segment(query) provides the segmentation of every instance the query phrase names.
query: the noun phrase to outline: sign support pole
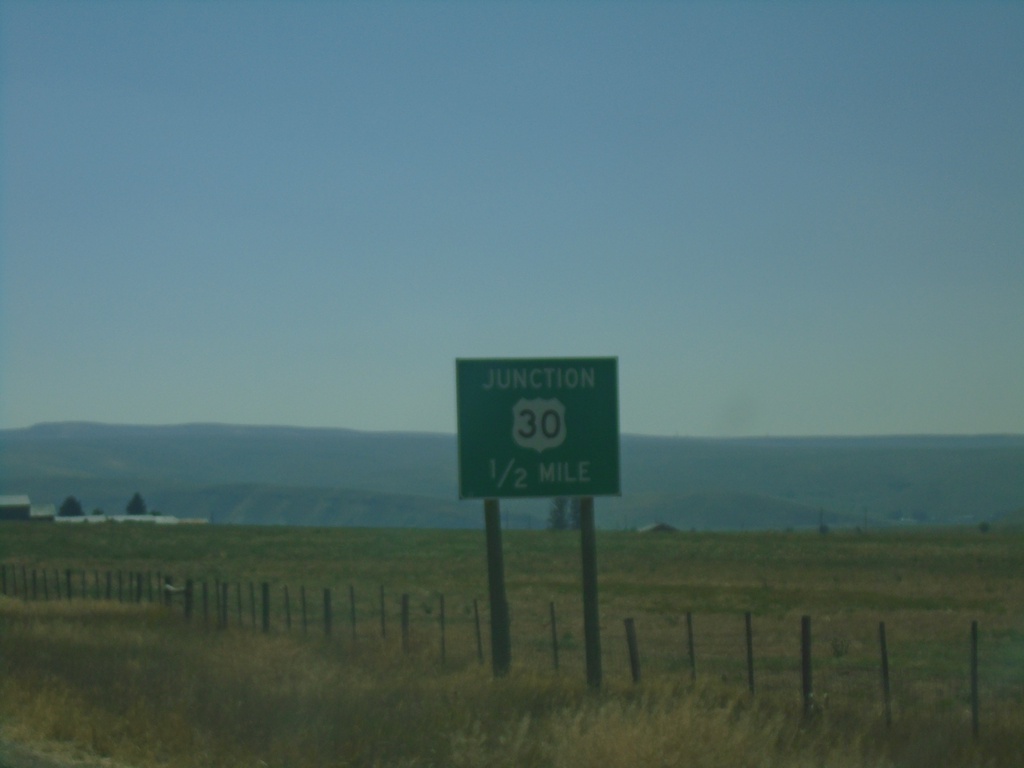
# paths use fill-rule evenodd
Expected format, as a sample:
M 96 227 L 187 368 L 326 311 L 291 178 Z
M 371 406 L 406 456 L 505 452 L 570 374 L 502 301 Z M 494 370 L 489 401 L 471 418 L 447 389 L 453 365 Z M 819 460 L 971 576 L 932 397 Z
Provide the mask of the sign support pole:
M 486 498 L 484 504 L 490 611 L 492 666 L 494 678 L 505 677 L 509 672 L 511 657 L 511 647 L 508 605 L 505 586 L 499 500 L 494 498 Z
M 596 690 L 600 689 L 602 682 L 602 671 L 598 601 L 596 539 L 594 515 L 594 500 L 592 496 L 580 498 L 580 519 L 583 586 L 584 628 L 587 682 L 590 688 Z

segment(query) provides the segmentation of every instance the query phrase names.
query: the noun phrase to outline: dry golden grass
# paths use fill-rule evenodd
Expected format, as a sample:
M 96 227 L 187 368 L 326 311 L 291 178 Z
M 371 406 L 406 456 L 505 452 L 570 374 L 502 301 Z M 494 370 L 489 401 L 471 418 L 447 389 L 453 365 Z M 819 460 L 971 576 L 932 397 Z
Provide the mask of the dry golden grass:
M 473 604 L 479 599 L 486 651 L 487 629 L 482 536 L 446 532 L 234 530 L 146 531 L 103 526 L 94 532 L 28 526 L 0 540 L 0 560 L 17 566 L 22 587 L 32 570 L 49 574 L 49 603 L 0 596 L 0 725 L 7 740 L 63 745 L 69 751 L 142 768 L 200 766 L 545 766 L 698 766 L 915 768 L 1024 765 L 1024 537 L 970 532 L 894 535 L 705 535 L 652 539 L 610 534 L 599 540 L 604 689 L 596 695 L 585 688 L 577 540 L 568 535 L 526 534 L 508 537 L 506 565 L 512 611 L 513 670 L 497 682 L 477 659 Z M 95 598 L 109 568 L 207 581 L 212 591 L 205 621 L 199 603 L 190 624 L 181 609 Z M 799 629 L 802 614 L 813 615 L 816 712 L 807 719 L 800 700 Z M 974 618 L 981 624 L 981 738 L 972 739 L 968 673 L 969 625 Z M 893 726 L 885 727 L 879 684 L 878 622 L 887 624 L 893 680 Z M 272 629 L 266 634 L 253 627 L 249 590 L 266 580 L 272 586 Z M 624 617 L 636 618 L 644 680 L 631 684 L 622 626 Z M 756 696 L 747 692 L 743 611 L 754 616 Z M 215 629 L 213 584 L 229 583 L 229 627 Z M 685 612 L 693 611 L 698 680 L 690 680 L 685 631 Z M 320 601 L 324 586 L 332 587 L 335 613 L 332 637 L 324 637 Z M 402 593 L 410 596 L 411 632 L 403 652 L 396 611 Z M 548 603 L 557 605 L 561 671 L 553 671 Z M 54 573 L 72 569 L 76 598 L 57 600 Z M 446 663 L 440 663 L 439 595 L 446 595 Z M 298 593 L 308 586 L 309 631 L 299 626 Z M 380 637 L 379 585 L 386 584 L 387 638 Z M 350 637 L 348 585 L 356 592 L 357 638 Z M 293 626 L 286 630 L 282 594 L 289 586 Z
M 899 711 L 893 729 L 886 730 L 876 709 L 859 704 L 827 703 L 808 721 L 794 697 L 772 693 L 750 697 L 738 686 L 704 679 L 696 685 L 659 678 L 636 686 L 613 679 L 599 695 L 587 691 L 580 679 L 525 668 L 502 680 L 492 680 L 487 668 L 474 663 L 440 666 L 431 643 L 418 639 L 406 655 L 396 651 L 394 643 L 363 643 L 357 647 L 296 634 L 264 635 L 243 630 L 209 631 L 185 625 L 180 616 L 160 608 L 84 602 L 39 604 L 0 598 L 0 711 L 5 739 L 61 743 L 81 754 L 92 754 L 132 766 L 442 766 L 691 766 L 905 766 L 1013 766 L 1023 764 L 1021 706 L 987 713 L 981 740 L 971 740 L 969 712 L 964 702 L 940 708 L 913 705 Z

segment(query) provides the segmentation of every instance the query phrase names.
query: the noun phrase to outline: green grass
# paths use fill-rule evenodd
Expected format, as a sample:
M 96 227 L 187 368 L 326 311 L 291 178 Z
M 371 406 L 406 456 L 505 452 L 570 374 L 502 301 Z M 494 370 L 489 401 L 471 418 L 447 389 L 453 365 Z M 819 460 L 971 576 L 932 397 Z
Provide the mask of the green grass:
M 0 547 L 10 596 L 0 597 L 0 722 L 7 739 L 55 743 L 140 766 L 327 765 L 668 765 L 831 766 L 1020 765 L 1024 709 L 1024 534 L 973 529 L 875 533 L 680 534 L 661 537 L 603 531 L 597 536 L 605 687 L 596 697 L 584 685 L 578 535 L 515 531 L 504 535 L 506 575 L 512 614 L 513 666 L 509 678 L 496 682 L 477 660 L 474 600 L 479 608 L 487 642 L 486 567 L 482 532 L 103 525 L 94 526 L 14 525 L 3 528 Z M 107 571 L 229 584 L 229 627 L 220 631 L 197 610 L 189 625 L 181 608 L 93 599 Z M 822 708 L 810 723 L 800 715 L 799 625 L 801 614 L 813 616 L 815 695 Z M 972 619 L 981 626 L 982 739 L 970 739 L 969 630 Z M 881 725 L 878 622 L 886 621 L 893 681 L 894 726 Z M 262 581 L 271 584 L 272 628 L 267 635 L 252 627 L 249 584 L 258 596 Z M 625 617 L 636 619 L 644 683 L 631 684 L 623 630 Z M 22 571 L 47 577 L 49 603 L 10 597 Z M 757 696 L 747 694 L 743 611 L 753 613 Z M 690 682 L 684 618 L 693 611 L 698 681 Z M 402 651 L 398 612 L 402 593 L 410 596 L 411 627 L 406 652 Z M 557 607 L 560 671 L 552 670 L 549 603 Z M 324 638 L 321 605 L 323 588 L 332 589 L 333 634 Z M 56 600 L 55 577 L 71 569 L 75 598 Z M 309 632 L 301 632 L 297 598 L 306 587 Z M 440 595 L 446 607 L 445 660 L 440 660 Z M 350 634 L 348 587 L 356 593 L 356 638 Z M 384 586 L 387 636 L 381 638 L 379 595 Z M 292 628 L 285 629 L 284 587 L 290 595 Z M 79 594 L 81 572 L 86 574 L 87 600 Z

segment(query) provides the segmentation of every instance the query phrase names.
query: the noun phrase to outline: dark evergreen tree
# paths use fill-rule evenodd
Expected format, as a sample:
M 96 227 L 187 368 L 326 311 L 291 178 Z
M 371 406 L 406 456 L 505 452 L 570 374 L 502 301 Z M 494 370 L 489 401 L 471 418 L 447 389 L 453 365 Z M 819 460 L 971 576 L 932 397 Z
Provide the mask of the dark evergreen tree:
M 548 519 L 548 530 L 564 530 L 568 528 L 569 522 L 569 500 L 565 497 L 556 497 L 552 501 Z
M 74 496 L 68 496 L 62 503 L 57 514 L 61 517 L 79 517 L 85 515 L 81 504 Z
M 137 491 L 127 504 L 126 511 L 128 515 L 145 515 L 147 512 L 147 507 L 145 502 L 139 493 Z

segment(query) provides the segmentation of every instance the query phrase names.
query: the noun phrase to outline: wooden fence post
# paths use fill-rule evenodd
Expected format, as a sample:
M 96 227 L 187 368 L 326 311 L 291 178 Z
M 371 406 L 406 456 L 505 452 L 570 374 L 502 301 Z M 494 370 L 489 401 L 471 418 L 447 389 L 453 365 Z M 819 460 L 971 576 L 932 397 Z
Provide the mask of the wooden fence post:
M 193 610 L 194 590 L 194 583 L 192 579 L 186 579 L 184 610 L 185 619 L 190 622 L 191 622 Z
M 891 696 L 888 654 L 885 621 L 879 622 L 879 639 L 881 659 L 881 669 L 883 700 L 886 726 L 891 727 L 892 721 Z
M 286 630 L 290 633 L 292 624 L 291 619 L 291 612 L 290 597 L 288 585 L 284 585 L 283 590 L 284 596 L 285 614 Z
M 408 652 L 409 640 L 409 597 L 408 593 L 403 593 L 401 597 L 401 633 L 402 649 L 404 653 Z
M 556 614 L 554 601 L 549 601 L 549 616 L 551 632 L 551 636 L 553 660 L 553 667 L 556 672 L 559 671 L 559 657 L 558 638 L 556 622 Z
M 745 629 L 747 658 L 748 686 L 749 690 L 752 696 L 755 692 L 754 659 L 753 644 L 752 615 L 750 611 L 745 612 Z
M 626 618 L 624 621 L 632 680 L 634 684 L 639 684 L 641 677 L 640 662 L 637 641 L 634 618 Z
M 300 598 L 301 618 L 303 634 L 308 634 L 308 626 L 307 605 L 305 585 L 300 585 Z
M 971 645 L 970 668 L 971 701 L 972 721 L 972 734 L 975 739 L 979 739 L 980 731 L 979 688 L 978 655 L 978 621 L 974 620 L 971 624 Z
M 250 611 L 251 625 L 254 629 L 256 626 L 256 603 L 254 582 L 249 581 L 249 591 Z
M 484 663 L 483 645 L 482 640 L 481 626 L 478 603 L 478 599 L 474 598 L 473 603 L 475 627 L 475 632 L 477 651 L 478 660 L 480 664 Z
M 354 585 L 350 584 L 349 589 L 350 618 L 352 642 L 355 644 L 357 638 L 357 620 L 355 594 Z
M 215 578 L 213 585 L 213 604 L 212 606 L 215 618 L 214 624 L 217 629 L 223 629 L 225 613 L 224 612 L 223 602 L 224 596 L 223 583 L 219 578 Z M 130 581 L 135 577 L 130 577 Z
M 442 665 L 446 663 L 446 627 L 445 604 L 445 597 L 442 592 L 439 599 L 440 642 L 441 660 Z
M 332 629 L 331 593 L 330 588 L 324 588 L 323 593 L 324 633 L 326 637 L 330 637 Z
M 262 600 L 262 630 L 264 634 L 269 633 L 270 629 L 270 586 L 268 582 L 262 582 L 261 596 Z
M 220 620 L 221 628 L 225 630 L 228 628 L 229 604 L 229 585 L 227 581 L 221 582 L 221 595 L 220 604 L 221 616 Z
M 805 717 L 811 715 L 813 708 L 813 691 L 811 645 L 811 617 L 805 614 L 801 619 L 801 669 L 803 708 Z
M 686 612 L 686 625 L 688 649 L 689 660 L 691 676 L 691 680 L 695 682 L 697 674 L 696 671 L 695 646 L 694 642 L 693 621 L 692 612 Z

